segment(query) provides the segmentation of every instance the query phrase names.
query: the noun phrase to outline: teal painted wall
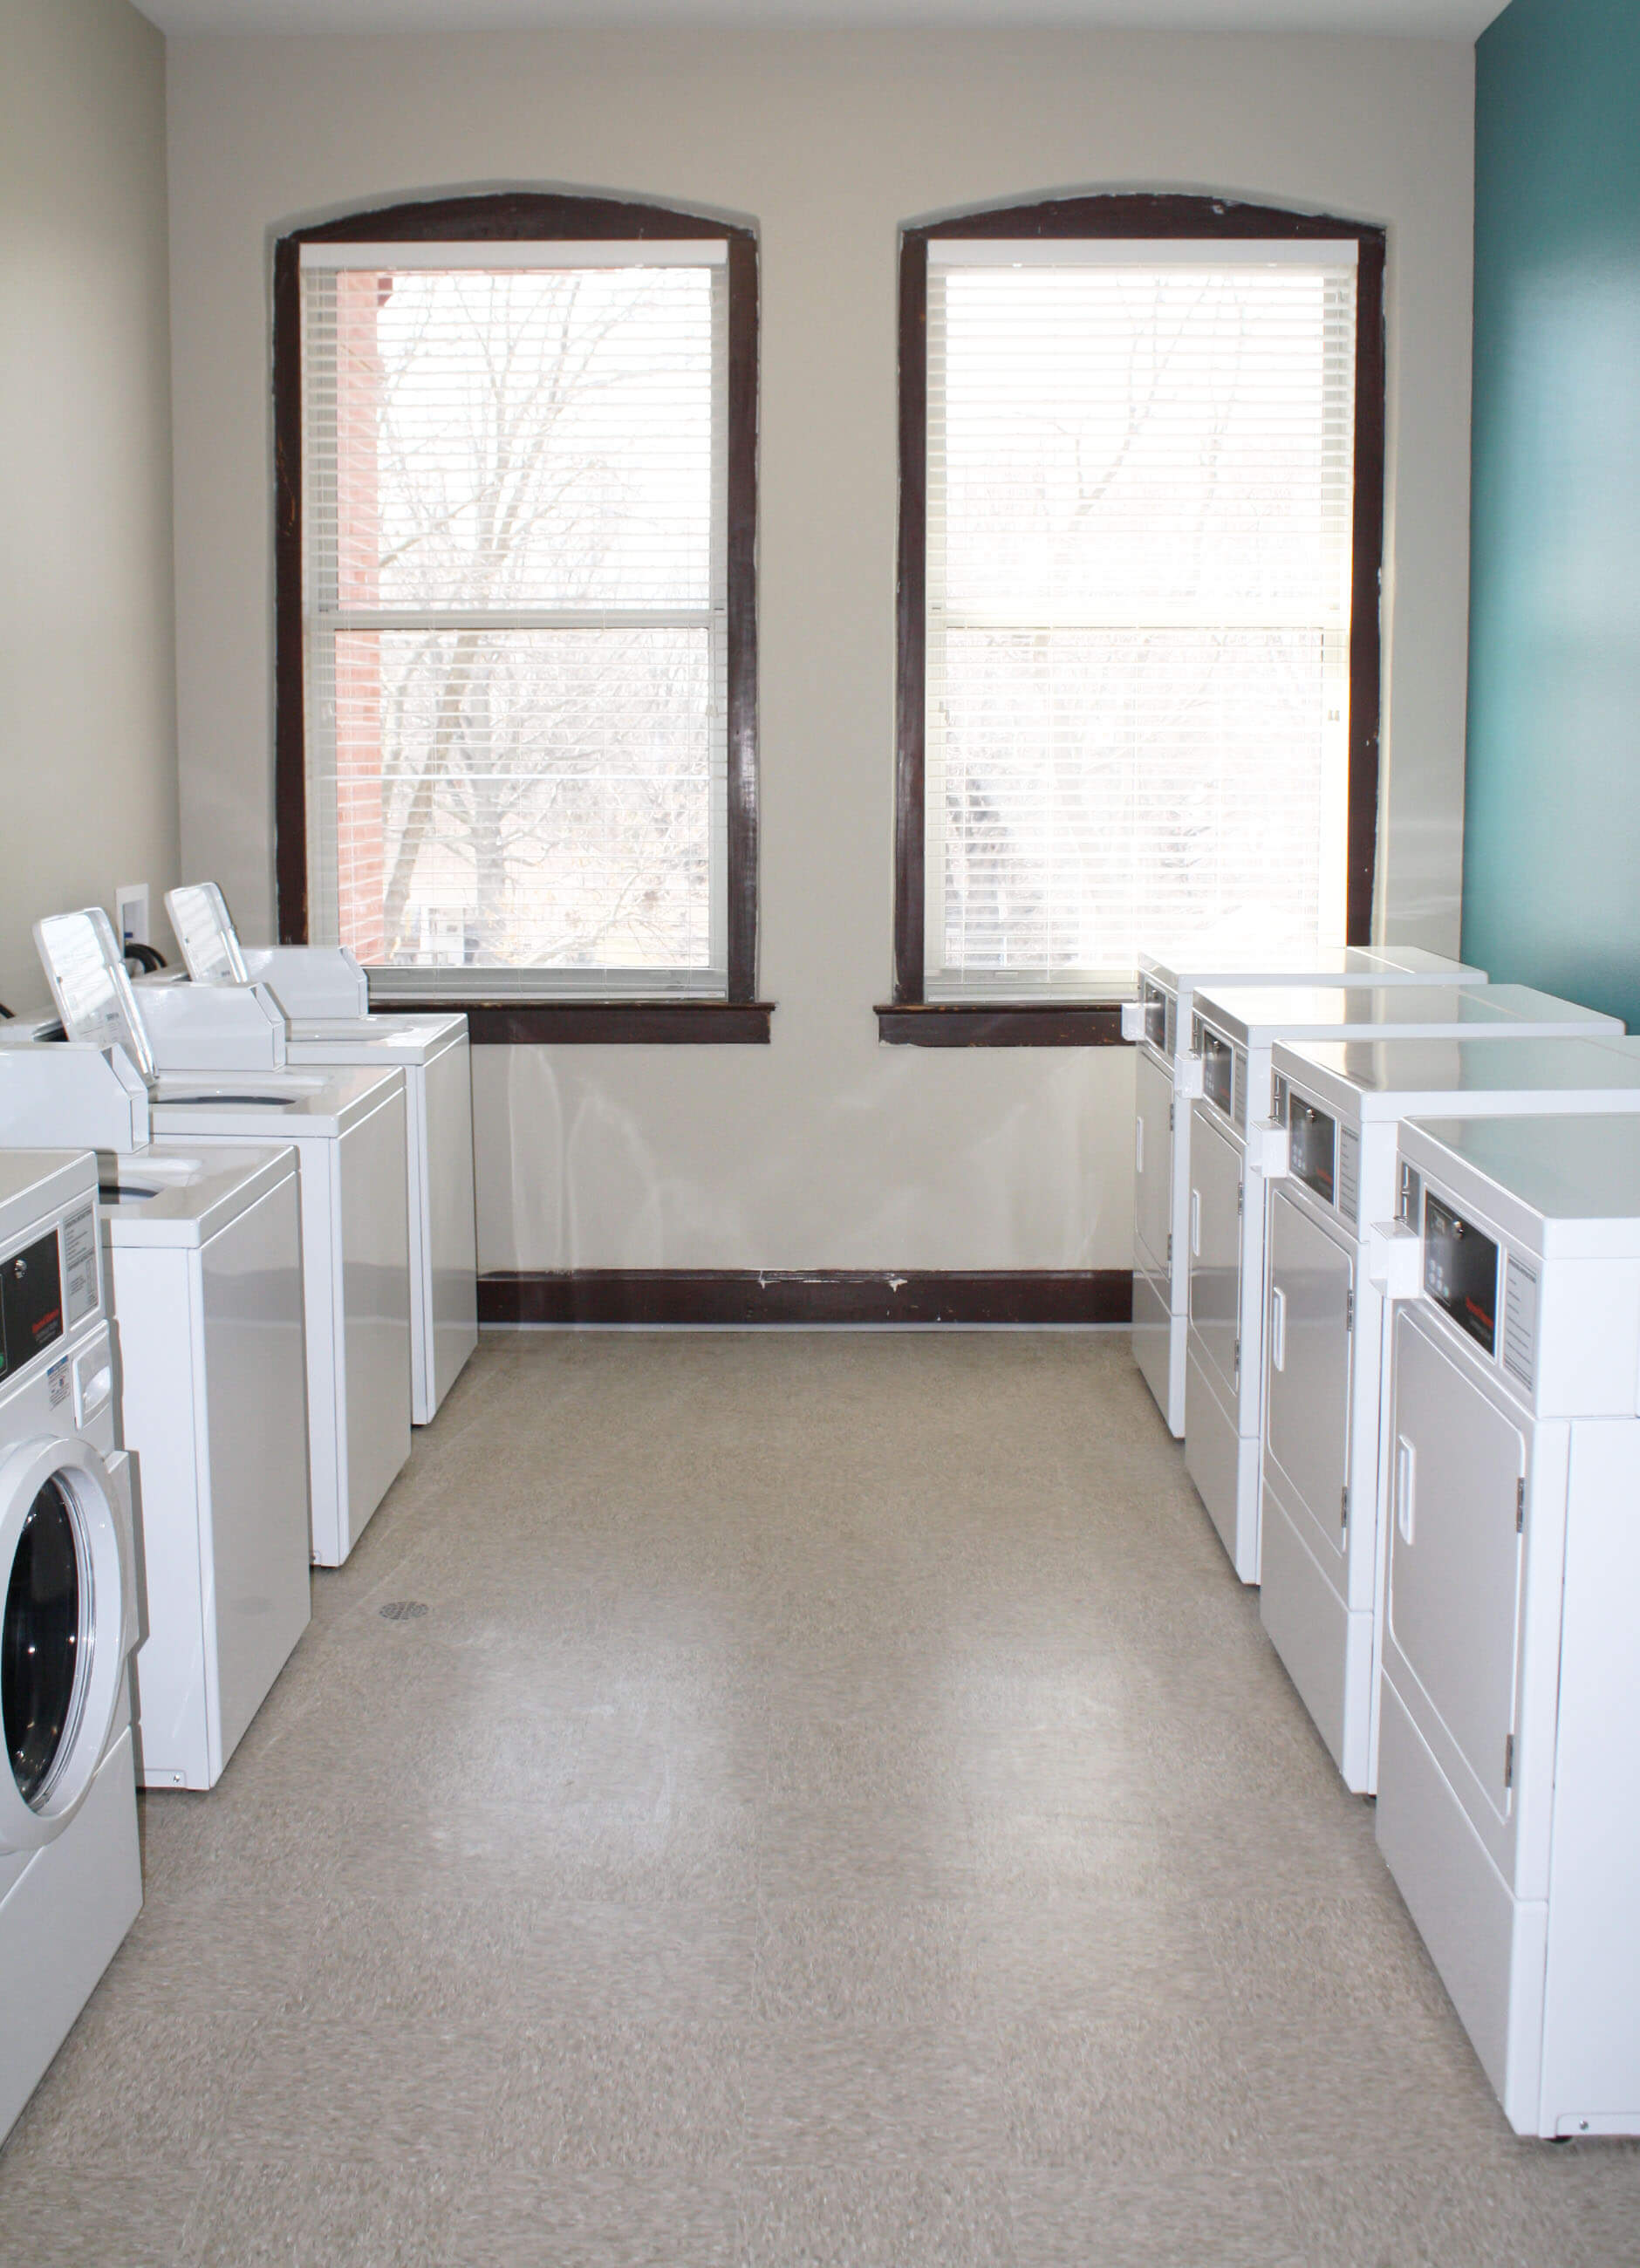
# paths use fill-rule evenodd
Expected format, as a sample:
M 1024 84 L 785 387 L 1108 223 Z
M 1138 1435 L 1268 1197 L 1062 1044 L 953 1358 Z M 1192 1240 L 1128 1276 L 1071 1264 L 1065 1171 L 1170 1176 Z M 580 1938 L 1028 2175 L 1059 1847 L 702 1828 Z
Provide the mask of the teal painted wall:
M 1473 440 L 1472 566 L 1463 953 L 1499 978 L 1531 982 L 1640 1023 L 1640 0 L 1513 0 L 1477 43 L 1475 341 Z

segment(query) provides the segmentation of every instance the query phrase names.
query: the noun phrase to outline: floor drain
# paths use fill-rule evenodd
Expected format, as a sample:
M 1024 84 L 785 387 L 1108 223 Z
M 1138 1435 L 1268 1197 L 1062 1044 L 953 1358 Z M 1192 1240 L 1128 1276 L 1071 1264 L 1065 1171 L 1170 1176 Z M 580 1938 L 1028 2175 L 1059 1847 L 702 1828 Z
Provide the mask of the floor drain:
M 423 1602 L 400 1601 L 385 1603 L 378 1610 L 383 1618 L 396 1622 L 408 1621 L 423 1617 L 428 1612 L 428 1606 Z

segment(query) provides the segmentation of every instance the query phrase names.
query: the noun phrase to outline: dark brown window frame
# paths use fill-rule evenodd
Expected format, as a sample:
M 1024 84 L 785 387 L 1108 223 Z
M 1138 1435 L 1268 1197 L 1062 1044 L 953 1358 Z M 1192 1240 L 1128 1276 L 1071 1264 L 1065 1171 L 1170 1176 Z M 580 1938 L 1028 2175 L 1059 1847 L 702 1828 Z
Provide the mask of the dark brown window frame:
M 1386 382 L 1384 285 L 1386 239 L 1382 227 L 1336 217 L 1196 195 L 1111 193 L 991 208 L 901 230 L 900 269 L 899 520 L 894 996 L 877 1011 L 881 1042 L 929 1046 L 1119 1044 L 1119 1016 L 1112 1001 L 926 1001 L 924 979 L 926 538 L 927 534 L 927 314 L 929 247 L 938 239 L 1089 238 L 1354 239 L 1358 247 L 1346 913 L 1347 943 L 1370 942 L 1378 828 L 1381 710 L 1380 593 L 1384 513 Z
M 723 239 L 727 247 L 728 303 L 727 614 L 727 986 L 724 998 L 518 998 L 486 993 L 478 970 L 470 998 L 441 997 L 423 1005 L 468 1013 L 474 1040 L 499 1042 L 768 1042 L 772 1005 L 756 999 L 758 854 L 756 545 L 759 312 L 758 246 L 753 229 L 685 210 L 612 197 L 517 191 L 391 203 L 290 232 L 276 242 L 273 276 L 273 411 L 276 481 L 276 874 L 280 941 L 308 942 L 308 899 L 302 589 L 302 434 L 299 255 L 304 243 Z

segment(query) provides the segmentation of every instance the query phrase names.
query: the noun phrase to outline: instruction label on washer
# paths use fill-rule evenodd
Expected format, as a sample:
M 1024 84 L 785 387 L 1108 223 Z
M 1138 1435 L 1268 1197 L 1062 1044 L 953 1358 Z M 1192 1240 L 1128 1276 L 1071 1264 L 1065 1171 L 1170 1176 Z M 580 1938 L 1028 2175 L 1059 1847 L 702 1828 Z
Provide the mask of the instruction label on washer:
M 63 1247 L 66 1275 L 65 1295 L 66 1321 L 70 1329 L 95 1310 L 98 1303 L 97 1252 L 97 1230 L 94 1207 L 88 1205 L 63 1220 Z
M 1359 1136 L 1352 1129 L 1345 1128 L 1340 1131 L 1337 1200 L 1339 1211 L 1353 1223 L 1358 1217 Z
M 1504 1328 L 1503 1363 L 1530 1392 L 1534 1387 L 1535 1349 L 1539 1295 L 1538 1278 L 1511 1252 L 1507 1260 L 1504 1292 Z
M 67 1400 L 70 1383 L 68 1358 L 64 1356 L 47 1370 L 48 1408 L 56 1409 Z

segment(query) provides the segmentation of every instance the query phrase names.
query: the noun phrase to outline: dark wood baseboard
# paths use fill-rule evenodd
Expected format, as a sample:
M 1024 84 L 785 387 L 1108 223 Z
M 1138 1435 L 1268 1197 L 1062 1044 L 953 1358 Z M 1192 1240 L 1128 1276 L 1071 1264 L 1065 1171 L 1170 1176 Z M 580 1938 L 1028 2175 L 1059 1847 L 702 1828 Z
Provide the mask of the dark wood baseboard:
M 1126 1270 L 1074 1271 L 929 1271 L 673 1270 L 583 1270 L 489 1273 L 479 1278 L 479 1320 L 489 1324 L 594 1325 L 850 1326 L 871 1324 L 1075 1325 L 1128 1323 L 1131 1317 L 1132 1275 Z

